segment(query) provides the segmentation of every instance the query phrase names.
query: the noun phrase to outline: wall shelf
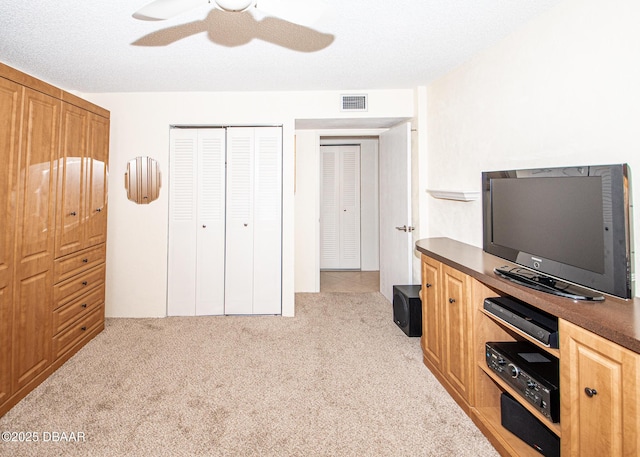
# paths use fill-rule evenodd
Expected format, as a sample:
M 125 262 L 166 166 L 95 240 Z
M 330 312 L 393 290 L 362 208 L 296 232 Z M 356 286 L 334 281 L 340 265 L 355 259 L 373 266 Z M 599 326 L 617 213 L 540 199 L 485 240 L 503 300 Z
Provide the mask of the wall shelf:
M 478 200 L 480 196 L 480 191 L 454 191 L 432 190 L 426 190 L 432 197 L 440 199 L 452 200 L 461 201 L 465 201 L 465 202 Z

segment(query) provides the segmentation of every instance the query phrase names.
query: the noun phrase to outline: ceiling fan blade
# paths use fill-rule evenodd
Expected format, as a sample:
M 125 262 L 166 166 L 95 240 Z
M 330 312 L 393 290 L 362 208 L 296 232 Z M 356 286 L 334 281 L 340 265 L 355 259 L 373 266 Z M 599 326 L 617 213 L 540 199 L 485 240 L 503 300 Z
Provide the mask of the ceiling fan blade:
M 165 20 L 205 4 L 209 3 L 208 0 L 154 0 L 136 11 L 132 16 L 137 19 L 144 20 Z
M 256 9 L 266 14 L 297 24 L 307 26 L 312 25 L 321 18 L 324 13 L 328 10 L 328 6 L 324 1 L 320 0 L 300 1 L 302 0 L 257 0 L 255 5 Z

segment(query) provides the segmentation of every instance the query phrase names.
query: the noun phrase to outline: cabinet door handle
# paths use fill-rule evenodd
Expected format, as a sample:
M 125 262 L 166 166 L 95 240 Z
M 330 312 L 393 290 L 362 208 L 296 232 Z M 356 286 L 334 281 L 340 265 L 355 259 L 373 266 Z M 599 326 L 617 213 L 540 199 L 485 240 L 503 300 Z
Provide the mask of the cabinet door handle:
M 82 284 L 83 286 L 87 286 L 88 284 L 88 282 L 87 281 L 83 281 Z
M 449 298 L 448 300 L 450 304 L 452 304 L 456 302 L 457 301 L 453 298 Z
M 86 326 L 82 326 L 81 329 L 82 331 L 86 331 L 87 329 L 87 327 Z
M 82 261 L 84 263 L 88 263 L 89 259 L 88 261 L 88 258 L 83 258 Z
M 590 387 L 585 387 L 585 389 L 584 390 L 586 395 L 591 398 L 592 397 L 596 395 L 598 393 L 596 389 L 588 388 Z
M 102 208 L 98 208 L 97 207 L 96 212 L 101 212 L 102 210 Z
M 87 308 L 88 305 L 85 303 L 80 306 L 83 308 Z
M 432 284 L 428 283 L 426 283 L 425 286 L 427 288 L 431 288 L 432 286 Z
M 70 211 L 70 216 L 76 216 L 77 214 L 77 212 L 73 211 L 71 213 Z

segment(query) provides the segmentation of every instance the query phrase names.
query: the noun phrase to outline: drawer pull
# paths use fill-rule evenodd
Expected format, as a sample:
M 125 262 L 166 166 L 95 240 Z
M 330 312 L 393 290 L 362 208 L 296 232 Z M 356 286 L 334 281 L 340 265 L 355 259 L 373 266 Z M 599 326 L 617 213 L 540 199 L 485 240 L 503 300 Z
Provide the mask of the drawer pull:
M 102 210 L 102 208 L 98 208 L 97 207 L 96 212 L 101 212 Z
M 84 303 L 80 306 L 83 308 L 87 308 L 88 304 L 87 306 L 87 303 Z
M 70 216 L 76 216 L 77 214 L 77 212 L 73 211 L 71 213 L 70 211 Z
M 87 281 L 83 281 L 82 284 L 83 286 L 87 286 L 88 284 L 88 282 Z
M 593 388 L 586 387 L 584 390 L 586 395 L 590 398 L 594 396 L 598 393 L 596 389 L 591 389 Z
M 81 329 L 82 331 L 86 331 L 87 329 L 87 327 L 86 326 L 82 326 Z
M 89 259 L 87 258 L 83 258 L 82 261 L 84 263 L 88 263 Z
M 452 304 L 456 302 L 457 301 L 453 298 L 449 298 L 448 300 L 450 304 Z

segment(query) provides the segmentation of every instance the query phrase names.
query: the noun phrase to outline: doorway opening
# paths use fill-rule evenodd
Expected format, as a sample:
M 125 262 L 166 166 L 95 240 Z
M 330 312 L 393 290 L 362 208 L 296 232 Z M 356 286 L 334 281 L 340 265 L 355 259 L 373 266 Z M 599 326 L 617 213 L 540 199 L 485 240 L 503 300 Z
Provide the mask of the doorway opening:
M 333 137 L 320 137 L 320 292 L 348 292 L 363 293 L 379 291 L 379 177 L 378 136 Z

